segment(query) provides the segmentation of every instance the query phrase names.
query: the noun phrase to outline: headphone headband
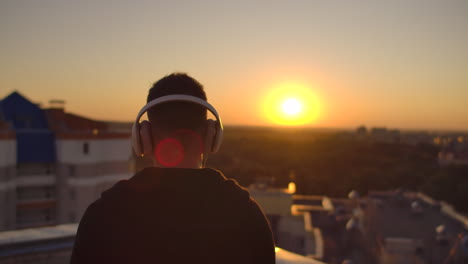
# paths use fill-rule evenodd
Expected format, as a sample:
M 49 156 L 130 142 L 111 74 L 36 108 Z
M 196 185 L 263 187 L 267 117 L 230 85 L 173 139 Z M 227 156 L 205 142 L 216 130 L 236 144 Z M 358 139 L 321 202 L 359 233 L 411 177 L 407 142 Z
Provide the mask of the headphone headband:
M 221 144 L 222 137 L 223 131 L 223 127 L 221 119 L 216 109 L 210 104 L 206 101 L 200 98 L 194 96 L 182 94 L 173 94 L 156 98 L 147 103 L 139 112 L 137 116 L 133 125 L 132 132 L 132 144 L 135 151 L 138 155 L 142 155 L 142 149 L 140 140 L 139 129 L 139 125 L 141 117 L 150 109 L 157 105 L 169 102 L 187 102 L 196 104 L 200 105 L 204 107 L 214 115 L 217 121 L 218 130 L 217 130 L 212 148 L 212 152 L 216 152 Z
M 145 113 L 150 109 L 157 105 L 168 102 L 176 102 L 174 101 L 183 102 L 189 102 L 197 104 L 203 106 L 213 114 L 219 123 L 222 129 L 223 128 L 221 120 L 217 111 L 213 106 L 206 101 L 200 98 L 194 96 L 182 94 L 175 94 L 171 95 L 168 95 L 156 98 L 157 99 L 152 100 L 145 105 L 140 111 L 137 116 L 135 122 L 137 124 L 139 123 L 140 119 L 143 115 Z

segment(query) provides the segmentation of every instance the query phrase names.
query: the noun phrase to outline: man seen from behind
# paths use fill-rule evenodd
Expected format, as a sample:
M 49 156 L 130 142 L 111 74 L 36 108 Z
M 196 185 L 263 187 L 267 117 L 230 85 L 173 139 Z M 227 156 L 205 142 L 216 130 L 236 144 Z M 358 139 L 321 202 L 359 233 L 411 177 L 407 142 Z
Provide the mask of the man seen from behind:
M 84 263 L 270 263 L 275 263 L 275 250 L 271 231 L 263 212 L 245 189 L 241 187 L 233 180 L 228 179 L 219 171 L 205 167 L 207 155 L 216 151 L 220 145 L 223 131 L 221 121 L 215 109 L 207 103 L 206 95 L 201 84 L 191 77 L 182 73 L 173 73 L 156 82 L 149 91 L 146 105 L 139 114 L 132 133 L 132 143 L 136 153 L 147 165 L 128 180 L 122 180 L 103 193 L 100 198 L 88 207 L 80 222 L 71 259 L 71 264 Z M 148 121 L 138 122 L 142 112 L 148 113 Z M 207 110 L 215 116 L 216 120 L 207 119 Z

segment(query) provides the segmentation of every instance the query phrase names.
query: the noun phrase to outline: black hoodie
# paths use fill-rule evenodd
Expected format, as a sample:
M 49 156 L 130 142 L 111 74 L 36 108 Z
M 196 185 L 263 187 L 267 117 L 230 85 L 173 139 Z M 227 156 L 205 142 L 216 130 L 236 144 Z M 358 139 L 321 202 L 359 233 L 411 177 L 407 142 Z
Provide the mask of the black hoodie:
M 121 181 L 103 193 L 100 198 L 89 206 L 80 222 L 71 259 L 71 264 L 82 263 L 257 263 L 275 263 L 274 244 L 271 231 L 263 212 L 245 189 L 241 187 L 233 180 L 228 180 L 218 171 L 211 169 L 170 169 L 153 167 L 144 169 L 128 180 Z

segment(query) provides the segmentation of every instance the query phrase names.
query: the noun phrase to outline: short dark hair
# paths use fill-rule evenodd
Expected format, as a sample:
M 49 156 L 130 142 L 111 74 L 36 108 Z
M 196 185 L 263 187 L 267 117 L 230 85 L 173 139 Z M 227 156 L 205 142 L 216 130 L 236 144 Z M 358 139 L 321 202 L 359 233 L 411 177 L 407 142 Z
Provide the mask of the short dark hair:
M 188 102 L 171 102 L 162 104 L 150 109 L 148 112 L 148 116 L 150 123 L 154 126 L 161 126 L 166 130 L 189 129 L 197 129 L 201 127 L 206 123 L 207 115 L 207 110 L 202 106 Z M 202 99 L 206 101 L 207 98 L 202 85 L 196 80 L 185 73 L 176 72 L 166 76 L 154 83 L 150 90 L 147 98 L 147 102 L 163 96 L 175 94 L 182 94 L 194 96 Z

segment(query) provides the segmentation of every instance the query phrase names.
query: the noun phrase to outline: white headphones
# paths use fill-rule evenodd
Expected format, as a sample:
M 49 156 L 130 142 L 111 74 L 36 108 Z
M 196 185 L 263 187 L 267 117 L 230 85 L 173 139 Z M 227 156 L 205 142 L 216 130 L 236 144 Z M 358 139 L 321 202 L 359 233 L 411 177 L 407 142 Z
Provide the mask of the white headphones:
M 143 155 L 143 146 L 144 142 L 151 142 L 151 139 L 142 139 L 140 135 L 140 131 L 141 127 L 140 123 L 140 119 L 142 115 L 152 108 L 163 103 L 180 101 L 178 102 L 188 102 L 200 105 L 204 107 L 212 113 L 215 117 L 217 121 L 213 121 L 215 124 L 215 130 L 214 137 L 211 142 L 212 144 L 210 149 L 212 154 L 219 150 L 222 141 L 223 135 L 223 126 L 220 118 L 218 113 L 214 107 L 206 101 L 200 98 L 193 96 L 181 94 L 174 94 L 157 98 L 147 103 L 139 112 L 133 125 L 132 130 L 132 145 L 133 149 L 137 156 Z M 142 122 L 148 122 L 147 120 Z M 148 133 L 149 135 L 152 133 Z

